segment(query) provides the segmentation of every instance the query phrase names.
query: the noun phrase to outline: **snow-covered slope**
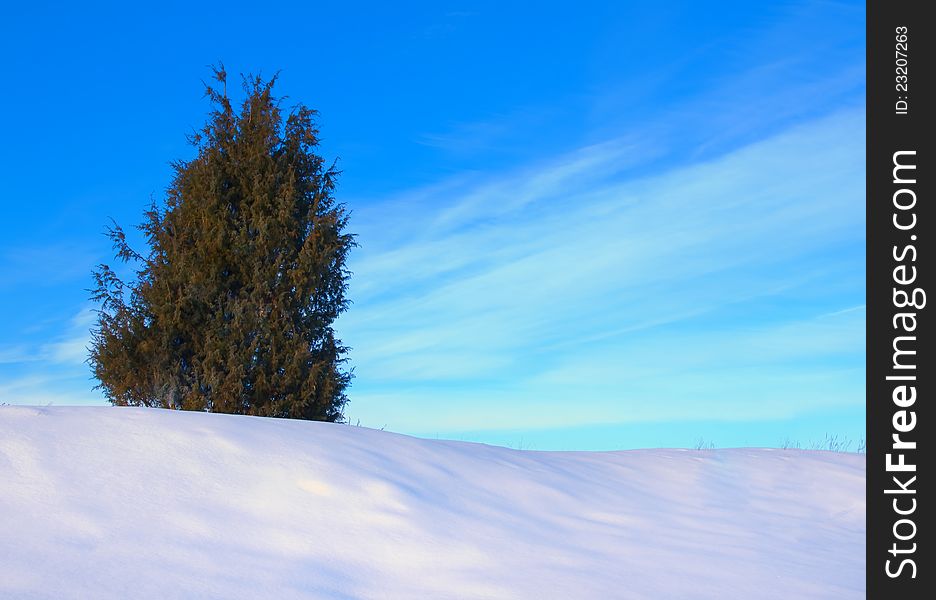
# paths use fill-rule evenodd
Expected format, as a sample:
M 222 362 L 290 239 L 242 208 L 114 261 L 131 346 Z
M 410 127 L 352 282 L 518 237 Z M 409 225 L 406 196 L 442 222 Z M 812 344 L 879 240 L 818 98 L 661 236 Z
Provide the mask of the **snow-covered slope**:
M 0 407 L 0 598 L 258 598 L 517 599 L 854 598 L 864 597 L 864 456 L 851 454 L 773 450 L 653 450 L 610 452 L 532 452 L 458 442 L 425 440 L 353 426 L 221 415 L 107 407 Z

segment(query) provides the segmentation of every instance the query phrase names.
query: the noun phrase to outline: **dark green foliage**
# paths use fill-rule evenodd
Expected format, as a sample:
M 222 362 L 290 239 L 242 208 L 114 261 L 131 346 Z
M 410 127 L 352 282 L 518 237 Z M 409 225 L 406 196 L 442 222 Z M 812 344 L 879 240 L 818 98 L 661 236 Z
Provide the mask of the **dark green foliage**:
M 351 374 L 342 370 L 346 349 L 336 337 L 331 324 L 348 307 L 346 256 L 355 239 L 344 231 L 348 214 L 332 197 L 338 172 L 315 154 L 318 138 L 314 111 L 300 105 L 283 120 L 277 100 L 270 94 L 275 81 L 251 77 L 243 80 L 247 98 L 236 114 L 226 94 L 205 86 L 214 109 L 206 126 L 190 140 L 198 151 L 194 160 L 174 163 L 175 174 L 162 210 L 154 204 L 139 227 L 151 247 L 146 257 L 134 252 L 117 224 L 109 232 L 118 258 L 140 265 L 133 285 L 124 284 L 110 267 L 101 264 L 94 274 L 96 285 L 92 298 L 101 304 L 89 362 L 109 401 L 115 404 L 333 421 L 340 420 Z M 214 77 L 224 87 L 227 76 L 220 66 Z

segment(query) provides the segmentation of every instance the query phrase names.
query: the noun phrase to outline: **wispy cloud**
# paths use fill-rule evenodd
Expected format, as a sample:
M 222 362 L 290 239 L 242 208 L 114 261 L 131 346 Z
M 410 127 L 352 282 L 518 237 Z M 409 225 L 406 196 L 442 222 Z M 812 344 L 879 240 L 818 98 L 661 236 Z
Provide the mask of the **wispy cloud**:
M 751 418 L 775 415 L 809 405 L 862 401 L 849 382 L 859 361 L 849 360 L 863 332 L 860 320 L 837 318 L 835 327 L 814 318 L 863 301 L 859 246 L 863 243 L 863 148 L 854 143 L 863 127 L 863 112 L 852 109 L 806 124 L 712 160 L 635 178 L 629 171 L 639 156 L 640 140 L 617 141 L 590 147 L 534 169 L 417 195 L 418 208 L 395 217 L 383 207 L 359 209 L 355 223 L 365 244 L 354 256 L 352 290 L 356 305 L 339 323 L 359 374 L 354 396 L 357 408 L 406 429 L 468 429 L 536 423 L 543 427 L 629 419 L 653 419 L 709 413 L 717 407 Z M 656 389 L 666 389 L 667 402 L 648 402 L 651 389 L 635 380 L 657 376 Z M 765 390 L 756 406 L 749 403 L 751 384 Z M 800 308 L 785 312 L 761 304 L 791 302 Z M 425 417 L 427 403 L 432 403 L 432 418 Z
M 25 362 L 29 362 L 41 359 L 41 355 L 28 345 L 21 344 L 0 347 L 0 364 L 16 364 Z
M 34 363 L 38 362 L 44 363 L 50 367 L 54 365 L 74 365 L 83 364 L 88 354 L 87 349 L 91 341 L 90 329 L 95 319 L 95 313 L 90 307 L 86 307 L 70 319 L 62 332 L 51 341 L 44 342 L 20 343 L 0 348 L 0 364 Z
M 101 395 L 90 390 L 93 386 L 86 360 L 88 355 L 87 348 L 90 344 L 90 329 L 96 316 L 90 306 L 83 308 L 64 323 L 59 334 L 48 341 L 40 340 L 22 343 L 0 349 L 0 401 L 9 404 L 83 404 L 101 402 Z
M 85 307 L 71 319 L 67 330 L 59 340 L 42 346 L 41 351 L 43 357 L 52 362 L 76 365 L 84 363 L 88 356 L 88 348 L 91 343 L 91 337 L 90 330 L 95 321 L 96 316 L 94 310 L 90 307 Z

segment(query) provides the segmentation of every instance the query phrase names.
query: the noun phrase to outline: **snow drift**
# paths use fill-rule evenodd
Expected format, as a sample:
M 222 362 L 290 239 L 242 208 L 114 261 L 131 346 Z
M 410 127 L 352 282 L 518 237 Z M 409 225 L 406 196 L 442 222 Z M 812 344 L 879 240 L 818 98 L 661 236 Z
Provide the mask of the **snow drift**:
M 464 442 L 427 440 L 346 425 L 143 409 L 99 407 L 0 407 L 0 598 L 295 598 L 480 599 L 859 598 L 864 596 L 865 461 L 862 455 L 807 451 L 748 449 L 691 451 L 551 452 L 520 451 Z

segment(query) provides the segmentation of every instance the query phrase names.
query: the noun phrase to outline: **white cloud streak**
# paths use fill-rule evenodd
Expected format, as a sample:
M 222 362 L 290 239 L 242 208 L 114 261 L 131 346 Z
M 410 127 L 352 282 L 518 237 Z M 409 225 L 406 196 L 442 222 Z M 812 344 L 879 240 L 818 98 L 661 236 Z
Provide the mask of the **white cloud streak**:
M 459 181 L 357 210 L 354 225 L 364 245 L 353 257 L 352 297 L 356 304 L 339 324 L 357 369 L 356 410 L 403 430 L 466 429 L 537 424 L 542 427 L 632 419 L 659 419 L 732 407 L 748 418 L 786 413 L 816 401 L 832 405 L 863 400 L 847 382 L 854 376 L 855 360 L 833 369 L 802 364 L 803 359 L 832 360 L 851 351 L 863 336 L 863 325 L 853 318 L 840 328 L 809 319 L 861 303 L 862 273 L 856 268 L 863 239 L 863 147 L 854 143 L 863 127 L 863 111 L 843 111 L 709 161 L 635 179 L 629 170 L 640 161 L 640 140 L 616 141 L 586 148 L 553 163 L 497 178 Z M 772 322 L 761 313 L 731 321 L 733 311 L 779 296 L 816 304 L 818 312 Z M 736 358 L 746 384 L 776 385 L 756 407 L 741 407 L 750 394 L 718 380 L 719 356 Z M 663 381 L 669 401 L 648 405 L 633 382 L 652 373 Z M 799 403 L 788 395 L 810 388 L 817 391 Z M 713 359 L 693 366 L 692 356 Z M 640 358 L 665 368 L 652 370 Z M 431 402 L 433 418 L 424 416 Z

